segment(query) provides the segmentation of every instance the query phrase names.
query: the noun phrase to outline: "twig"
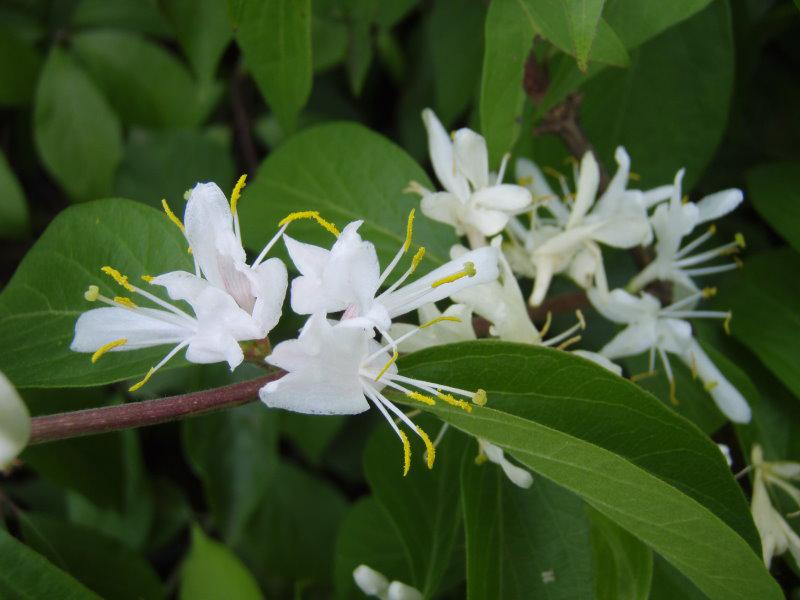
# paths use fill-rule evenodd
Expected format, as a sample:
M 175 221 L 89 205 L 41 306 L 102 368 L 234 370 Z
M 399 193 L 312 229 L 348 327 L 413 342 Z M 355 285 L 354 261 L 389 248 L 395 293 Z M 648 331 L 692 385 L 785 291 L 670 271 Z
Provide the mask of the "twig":
M 246 109 L 242 92 L 242 86 L 245 81 L 245 75 L 241 67 L 237 67 L 231 79 L 230 95 L 235 129 L 235 137 L 240 151 L 243 164 L 248 173 L 255 173 L 258 166 L 258 156 L 251 132 L 251 123 Z
M 267 383 L 281 377 L 283 373 L 279 372 L 268 376 L 219 388 L 198 392 L 150 400 L 43 416 L 33 418 L 30 445 L 64 439 L 162 423 L 248 403 L 256 398 L 258 390 Z

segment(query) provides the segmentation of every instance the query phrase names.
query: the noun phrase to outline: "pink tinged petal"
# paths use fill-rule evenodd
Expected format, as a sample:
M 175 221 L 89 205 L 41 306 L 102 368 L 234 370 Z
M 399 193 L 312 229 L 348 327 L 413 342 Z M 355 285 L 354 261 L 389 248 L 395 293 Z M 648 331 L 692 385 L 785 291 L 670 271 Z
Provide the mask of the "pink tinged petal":
M 579 177 L 577 182 L 576 197 L 567 225 L 568 228 L 573 227 L 581 222 L 586 214 L 592 206 L 595 200 L 600 180 L 599 166 L 592 152 L 585 153 L 581 162 Z
M 195 330 L 190 322 L 185 322 L 178 317 L 165 311 L 143 308 L 135 311 L 120 307 L 104 307 L 90 310 L 80 315 L 75 327 L 75 335 L 69 349 L 78 352 L 94 352 L 110 342 L 124 338 L 128 341 L 122 346 L 111 349 L 111 351 L 124 351 L 178 343 L 194 335 Z
M 454 194 L 464 201 L 469 197 L 469 186 L 466 179 L 456 168 L 452 141 L 433 111 L 427 108 L 421 113 L 428 136 L 429 154 L 434 171 L 442 185 L 446 190 Z
M 1 371 L 0 374 L 0 469 L 4 469 L 12 462 L 25 446 L 30 438 L 31 424 L 30 416 L 26 406 L 14 387 Z
M 625 328 L 600 350 L 600 354 L 609 359 L 615 359 L 630 356 L 635 356 L 644 352 L 655 346 L 657 342 L 656 325 L 655 320 L 631 324 Z
M 247 312 L 240 307 L 230 295 L 214 287 L 209 287 L 199 295 L 193 307 L 198 318 L 198 334 L 203 335 L 210 333 L 222 332 L 238 341 L 243 341 L 259 339 L 264 335 L 257 321 Z
M 460 219 L 461 213 L 464 209 L 464 204 L 453 194 L 449 192 L 436 192 L 438 193 L 428 194 L 422 197 L 420 204 L 423 214 L 430 219 L 456 227 L 460 232 Z
M 469 129 L 463 128 L 456 131 L 453 141 L 453 149 L 457 168 L 464 174 L 476 190 L 484 188 L 489 184 L 488 178 L 489 174 L 488 153 L 485 139 L 480 135 Z
M 531 193 L 525 188 L 517 185 L 509 184 L 500 184 L 477 190 L 472 196 L 472 202 L 477 205 L 483 208 L 503 211 L 511 213 L 518 213 L 522 211 L 530 205 L 532 198 Z
M 737 189 L 728 189 L 706 196 L 696 203 L 699 211 L 698 220 L 698 224 L 717 219 L 729 213 L 738 207 L 743 200 L 743 194 L 741 190 Z

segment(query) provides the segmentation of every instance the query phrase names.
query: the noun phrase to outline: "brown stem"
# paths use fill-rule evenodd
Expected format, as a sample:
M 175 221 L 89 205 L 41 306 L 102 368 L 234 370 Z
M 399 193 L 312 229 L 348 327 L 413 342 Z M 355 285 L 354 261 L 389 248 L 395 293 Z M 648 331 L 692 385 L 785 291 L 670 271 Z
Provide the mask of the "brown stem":
M 29 445 L 64 439 L 162 423 L 248 403 L 256 398 L 258 390 L 267 383 L 281 377 L 284 373 L 278 372 L 265 377 L 204 391 L 150 400 L 37 417 L 33 418 Z

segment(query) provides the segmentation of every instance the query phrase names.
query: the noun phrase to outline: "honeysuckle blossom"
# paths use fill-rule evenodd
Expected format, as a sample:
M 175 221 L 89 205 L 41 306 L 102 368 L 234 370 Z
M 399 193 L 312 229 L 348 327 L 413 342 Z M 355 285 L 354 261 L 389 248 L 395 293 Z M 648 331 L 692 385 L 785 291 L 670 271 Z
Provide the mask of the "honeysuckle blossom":
M 501 468 L 508 479 L 516 486 L 527 489 L 533 484 L 533 476 L 526 470 L 513 464 L 506 458 L 502 449 L 482 438 L 477 438 L 479 445 L 479 454 L 476 460 L 477 464 L 488 461 L 497 465 Z
M 732 421 L 741 423 L 749 422 L 751 415 L 750 408 L 743 396 L 722 374 L 692 335 L 691 325 L 684 318 L 717 318 L 729 320 L 730 313 L 719 311 L 691 310 L 687 309 L 700 299 L 713 295 L 713 289 L 707 289 L 688 296 L 666 307 L 662 307 L 658 299 L 647 293 L 635 296 L 621 289 L 605 293 L 597 289 L 590 289 L 588 295 L 591 302 L 601 315 L 609 320 L 628 325 L 600 350 L 600 354 L 611 360 L 640 354 L 646 351 L 650 351 L 650 370 L 654 370 L 656 353 L 661 360 L 671 387 L 671 398 L 675 402 L 675 381 L 668 354 L 675 354 L 698 376 L 721 411 Z
M 411 462 L 411 446 L 406 433 L 395 424 L 394 417 L 421 438 L 426 447 L 426 460 L 428 467 L 432 468 L 435 456 L 435 447 L 425 432 L 415 424 L 381 392 L 387 387 L 423 404 L 434 405 L 438 399 L 471 413 L 473 403 L 481 405 L 487 400 L 484 390 L 473 392 L 407 377 L 400 374 L 395 363 L 398 356 L 397 345 L 437 322 L 426 323 L 383 346 L 374 340 L 371 333 L 344 323 L 331 324 L 322 312 L 311 315 L 297 339 L 281 342 L 266 359 L 268 363 L 287 371 L 286 375 L 266 385 L 260 392 L 260 398 L 268 406 L 309 414 L 357 414 L 367 410 L 371 403 L 378 409 L 401 440 L 404 451 L 404 474 L 408 473 Z M 453 317 L 439 317 L 439 321 Z
M 708 266 L 701 266 L 717 258 L 734 254 L 744 247 L 744 237 L 737 235 L 735 241 L 702 252 L 692 253 L 714 235 L 716 230 L 713 225 L 704 233 L 682 247 L 683 239 L 691 233 L 698 225 L 714 220 L 731 212 L 742 202 L 743 195 L 740 189 L 728 189 L 706 196 L 696 203 L 681 200 L 681 185 L 684 171 L 680 170 L 676 175 L 670 201 L 658 206 L 650 219 L 656 236 L 655 259 L 633 278 L 627 287 L 628 291 L 638 291 L 654 280 L 670 281 L 689 291 L 698 290 L 693 277 L 713 274 L 737 268 L 737 262 Z
M 531 204 L 531 193 L 522 186 L 502 183 L 508 156 L 504 158 L 497 177 L 490 173 L 487 149 L 485 139 L 474 131 L 464 128 L 454 132 L 451 138 L 431 109 L 425 109 L 421 115 L 427 131 L 430 159 L 435 173 L 445 191 L 433 192 L 413 181 L 409 189 L 421 195 L 421 210 L 428 218 L 454 226 L 458 235 L 467 235 L 473 247 L 483 244 L 483 236 L 495 236 L 504 229 L 510 217 L 522 211 Z
M 31 430 L 31 419 L 26 406 L 10 381 L 0 371 L 0 470 L 8 468 L 13 461 L 26 445 L 29 439 Z
M 374 596 L 382 600 L 422 600 L 422 594 L 415 588 L 399 581 L 390 582 L 383 574 L 373 569 L 366 565 L 360 564 L 353 572 L 354 581 L 360 590 L 365 594 L 369 596 Z
M 384 291 L 380 290 L 411 246 L 414 214 L 413 209 L 409 215 L 406 239 L 392 261 L 381 271 L 374 244 L 362 239 L 358 231 L 363 221 L 355 221 L 346 226 L 330 250 L 284 237 L 290 257 L 301 274 L 291 283 L 291 308 L 297 314 L 328 313 L 343 311 L 342 322 L 367 329 L 377 328 L 385 337 L 394 318 L 451 295 L 466 287 L 494 280 L 498 276 L 497 249 L 489 247 L 479 248 L 460 257 L 407 284 L 406 280 L 414 273 L 425 252 L 423 247 L 414 255 L 409 268 Z
M 599 165 L 591 151 L 585 154 L 575 174 L 576 188 L 574 203 L 570 206 L 568 200 L 571 196 L 565 180 L 561 179 L 564 196 L 563 200 L 551 192 L 536 166 L 524 161 L 520 163 L 523 181 L 531 180 L 530 184 L 537 196 L 545 198 L 543 206 L 549 210 L 551 216 L 545 217 L 538 214 L 538 205 L 530 213 L 530 227 L 526 228 L 519 219 L 510 220 L 508 228 L 512 241 L 507 250 L 513 267 L 522 274 L 534 277 L 534 287 L 529 300 L 531 306 L 538 306 L 544 299 L 554 275 L 565 271 L 579 286 L 586 288 L 593 284 L 602 288 L 607 286 L 599 243 L 622 249 L 650 242 L 652 233 L 647 217 L 645 196 L 641 191 L 625 189 L 630 171 L 628 154 L 620 146 L 615 154 L 619 167 L 607 190 L 596 200 L 600 179 Z
M 800 463 L 787 461 L 766 462 L 763 458 L 763 452 L 759 444 L 754 444 L 751 450 L 751 467 L 754 473 L 751 510 L 755 524 L 761 536 L 763 560 L 768 569 L 773 557 L 789 551 L 796 563 L 800 564 L 800 537 L 775 508 L 770 499 L 768 486 L 776 486 L 788 495 L 796 506 L 800 509 L 800 491 L 793 482 L 800 482 Z
M 424 305 L 418 309 L 419 322 L 424 323 L 436 321 L 442 317 L 452 317 L 458 321 L 443 320 L 439 327 L 425 329 L 398 345 L 399 350 L 403 352 L 411 352 L 435 346 L 459 342 L 476 340 L 477 336 L 472 325 L 472 310 L 467 306 L 460 304 L 453 304 L 443 311 L 439 311 L 434 303 Z M 405 323 L 394 323 L 389 330 L 390 338 L 397 339 L 414 330 L 417 326 Z
M 286 268 L 279 259 L 262 260 L 293 219 L 291 215 L 254 263 L 248 266 L 242 245 L 236 205 L 245 180 L 243 176 L 234 190 L 230 206 L 219 188 L 214 183 L 198 183 L 190 193 L 185 214 L 185 226 L 163 201 L 165 212 L 184 234 L 195 262 L 195 273 L 175 271 L 156 276 L 142 275 L 142 280 L 149 286 L 161 286 L 172 300 L 187 302 L 193 314 L 132 283 L 129 278 L 109 265 L 101 269 L 126 291 L 138 296 L 136 302 L 128 296 L 107 297 L 101 294 L 98 286 L 91 284 L 84 296 L 90 302 L 98 301 L 109 306 L 87 311 L 77 320 L 71 350 L 79 352 L 91 352 L 93 364 L 106 352 L 133 350 L 171 344 L 175 345 L 161 361 L 151 368 L 143 379 L 131 387 L 132 392 L 144 385 L 155 372 L 185 348 L 187 361 L 198 363 L 227 362 L 232 370 L 243 361 L 243 353 L 238 342 L 263 339 L 279 320 L 287 286 Z M 142 300 L 150 305 L 139 306 Z

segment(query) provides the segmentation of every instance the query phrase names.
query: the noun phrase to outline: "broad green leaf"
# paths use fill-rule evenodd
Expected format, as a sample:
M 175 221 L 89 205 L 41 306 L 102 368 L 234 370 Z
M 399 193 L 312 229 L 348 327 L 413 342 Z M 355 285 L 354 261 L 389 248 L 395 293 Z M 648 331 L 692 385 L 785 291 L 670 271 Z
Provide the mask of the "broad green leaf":
M 605 0 L 568 0 L 564 6 L 567 18 L 568 30 L 572 43 L 573 51 L 580 69 L 585 72 L 587 70 L 589 57 L 600 20 Z
M 321 15 L 315 11 L 312 22 L 312 55 L 314 72 L 320 72 L 335 66 L 344 61 L 347 51 L 349 33 L 346 25 L 335 18 Z
M 206 495 L 216 524 L 226 541 L 233 544 L 240 539 L 248 522 L 263 503 L 263 498 L 271 483 L 277 464 L 276 450 L 277 444 L 277 416 L 260 404 L 256 403 L 184 421 L 183 426 L 183 444 L 185 452 L 195 471 L 203 482 Z
M 79 581 L 103 597 L 122 600 L 159 599 L 164 595 L 161 583 L 156 573 L 143 557 L 135 553 L 117 541 L 85 527 L 78 526 L 46 516 L 30 514 L 21 521 L 23 535 L 27 543 L 53 563 L 68 572 Z
M 312 87 L 311 0 L 229 0 L 229 7 L 236 31 L 236 39 L 242 51 L 248 67 L 272 111 L 276 114 L 286 128 L 291 130 L 299 112 L 307 102 Z
M 168 26 L 158 9 L 157 2 L 138 0 L 115 0 L 111 2 L 104 0 L 79 0 L 70 16 L 70 25 L 76 28 L 102 28 L 106 27 L 131 31 L 165 38 L 171 36 Z
M 0 296 L 0 337 L 5 341 L 0 346 L 0 369 L 19 387 L 65 387 L 97 385 L 140 376 L 165 354 L 165 348 L 110 353 L 92 366 L 89 355 L 69 351 L 76 320 L 81 313 L 94 307 L 82 297 L 88 285 L 99 285 L 102 294 L 111 297 L 121 294 L 120 288 L 99 270 L 109 264 L 136 281 L 143 274 L 156 274 L 178 269 L 191 271 L 193 267 L 184 238 L 162 213 L 140 203 L 121 199 L 108 199 L 71 207 L 59 214 L 25 257 Z M 180 359 L 170 366 L 181 365 Z
M 424 444 L 413 434 L 411 468 L 407 476 L 403 477 L 403 452 L 401 442 L 388 425 L 378 428 L 371 437 L 364 455 L 364 469 L 374 497 L 387 513 L 406 549 L 411 571 L 411 581 L 405 582 L 419 589 L 427 599 L 434 596 L 450 563 L 461 520 L 458 484 L 462 456 L 465 446 L 464 436 L 450 432 L 438 446 L 433 470 L 427 469 L 424 458 Z M 432 440 L 436 432 L 430 428 L 442 426 L 436 420 L 422 418 L 417 421 L 418 426 L 425 428 Z
M 371 23 L 359 17 L 350 27 L 350 34 L 346 57 L 346 68 L 351 91 L 356 97 L 361 94 L 370 67 L 373 59 L 373 43 L 371 33 Z
M 683 600 L 706 600 L 707 596 L 701 592 L 687 578 L 660 556 L 654 555 L 654 560 L 651 590 L 649 600 L 674 600 L 679 598 Z
M 490 3 L 485 24 L 485 46 L 481 79 L 479 112 L 481 133 L 486 139 L 490 160 L 490 167 L 497 168 L 503 155 L 512 148 L 520 132 L 520 124 L 525 96 L 523 81 L 525 63 L 533 41 L 533 35 L 520 4 L 515 0 L 496 0 Z
M 64 50 L 54 46 L 43 68 L 35 97 L 34 136 L 39 154 L 48 170 L 65 189 L 72 200 L 87 200 L 100 197 L 110 192 L 114 173 L 122 154 L 120 122 L 93 83 Z
M 664 2 L 660 0 L 607 0 L 604 12 L 604 17 L 628 49 L 638 46 L 669 28 L 694 15 L 710 4 L 712 0 L 673 0 L 669 2 Z
M 797 368 L 800 351 L 797 341 L 800 334 L 800 314 L 796 311 L 800 294 L 800 255 L 788 248 L 763 253 L 748 260 L 744 269 L 734 277 L 729 278 L 720 290 L 733 313 L 731 328 L 733 336 L 758 356 L 766 367 L 774 373 L 796 396 L 800 398 L 800 373 Z
M 653 571 L 653 554 L 649 547 L 597 511 L 590 510 L 592 551 L 594 556 L 595 598 L 599 600 L 647 600 L 649 596 Z
M 435 111 L 442 122 L 447 126 L 463 113 L 470 105 L 479 81 L 483 52 L 483 31 L 487 8 L 482 3 L 469 0 L 441 0 L 433 4 L 426 26 L 426 32 L 430 49 L 430 58 L 436 75 L 433 79 L 435 99 Z
M 154 128 L 183 127 L 193 126 L 203 122 L 215 103 L 220 91 L 220 87 L 210 82 L 195 83 L 186 67 L 174 56 L 159 46 L 136 34 L 112 30 L 95 30 L 76 35 L 71 42 L 74 51 L 125 123 Z
M 470 342 L 416 353 L 400 363 L 404 374 L 469 389 L 485 388 L 490 404 L 469 414 L 445 406 L 424 407 L 462 430 L 499 445 L 532 470 L 581 496 L 586 502 L 665 557 L 712 598 L 780 598 L 780 592 L 761 562 L 758 538 L 746 502 L 716 445 L 693 426 L 637 387 L 594 364 L 568 354 L 544 348 L 495 342 Z
M 160 5 L 170 21 L 176 36 L 198 79 L 205 81 L 212 81 L 220 59 L 232 37 L 232 29 L 229 21 L 225 4 L 222 0 L 164 0 Z
M 589 523 L 585 505 L 576 495 L 545 479 L 536 477 L 530 489 L 521 489 L 510 482 L 499 467 L 489 462 L 477 466 L 474 461 L 476 448 L 473 443 L 463 457 L 461 481 L 467 549 L 467 589 L 470 600 L 546 598 L 553 599 L 592 598 L 592 555 L 589 534 Z
M 766 164 L 749 171 L 747 177 L 748 199 L 755 207 L 758 212 L 774 229 L 784 237 L 796 251 L 800 252 L 800 163 L 796 162 Z
M 116 177 L 115 192 L 119 196 L 138 200 L 160 208 L 162 198 L 166 198 L 174 208 L 183 205 L 184 193 L 200 181 L 213 181 L 229 194 L 235 181 L 235 169 L 229 146 L 209 131 L 172 130 L 161 132 L 139 133 L 130 136 Z
M 353 579 L 353 570 L 363 563 L 393 580 L 404 582 L 412 581 L 409 563 L 409 556 L 392 522 L 383 509 L 373 497 L 369 496 L 360 500 L 354 504 L 343 520 L 337 539 L 335 551 L 335 580 L 336 598 L 340 600 L 351 599 L 363 599 L 363 593 L 356 588 Z
M 279 221 L 292 211 L 319 210 L 323 216 L 341 228 L 349 222 L 362 219 L 366 221 L 359 231 L 362 236 L 375 244 L 381 261 L 385 265 L 396 253 L 404 241 L 408 214 L 412 208 L 417 207 L 417 217 L 414 226 L 414 246 L 423 245 L 428 249 L 425 256 L 428 265 L 444 263 L 449 259 L 449 249 L 457 240 L 451 228 L 433 222 L 420 214 L 418 197 L 403 192 L 412 179 L 429 188 L 433 187 L 423 170 L 401 149 L 383 137 L 355 123 L 338 122 L 315 127 L 297 134 L 268 156 L 261 166 L 252 184 L 245 188 L 240 207 L 243 236 L 248 247 L 259 250 L 275 233 Z M 313 223 L 299 222 L 290 226 L 288 234 L 309 243 L 330 247 L 334 240 L 330 233 Z
M 29 212 L 27 203 L 21 187 L 5 157 L 4 153 L 0 150 L 0 239 L 25 237 L 29 229 Z
M 715 2 L 706 10 L 647 43 L 632 54 L 630 67 L 625 70 L 607 70 L 591 79 L 584 87 L 584 99 L 581 109 L 581 122 L 605 164 L 614 166 L 613 153 L 618 144 L 625 146 L 632 158 L 632 168 L 641 175 L 640 185 L 646 188 L 672 181 L 677 168 L 686 167 L 687 173 L 684 184 L 688 190 L 697 181 L 718 145 L 728 121 L 728 109 L 732 88 L 734 63 L 730 11 L 726 2 Z
M 239 600 L 262 600 L 263 596 L 254 577 L 230 550 L 218 542 L 207 537 L 200 527 L 195 525 L 192 530 L 192 546 L 182 566 L 179 596 L 180 600 L 211 600 L 219 598 L 235 598 Z
M 319 464 L 323 457 L 327 448 L 345 424 L 346 415 L 331 415 L 323 418 L 313 415 L 285 411 L 280 414 L 280 432 L 298 447 L 307 459 L 314 464 Z
M 29 102 L 33 94 L 41 62 L 41 58 L 31 45 L 16 35 L 15 28 L 3 26 L 0 29 L 0 106 L 20 106 Z
M 31 598 L 58 598 L 62 600 L 100 600 L 98 596 L 66 573 L 56 567 L 40 555 L 9 535 L 5 530 L 0 529 L 0 594 L 10 600 L 23 600 Z

